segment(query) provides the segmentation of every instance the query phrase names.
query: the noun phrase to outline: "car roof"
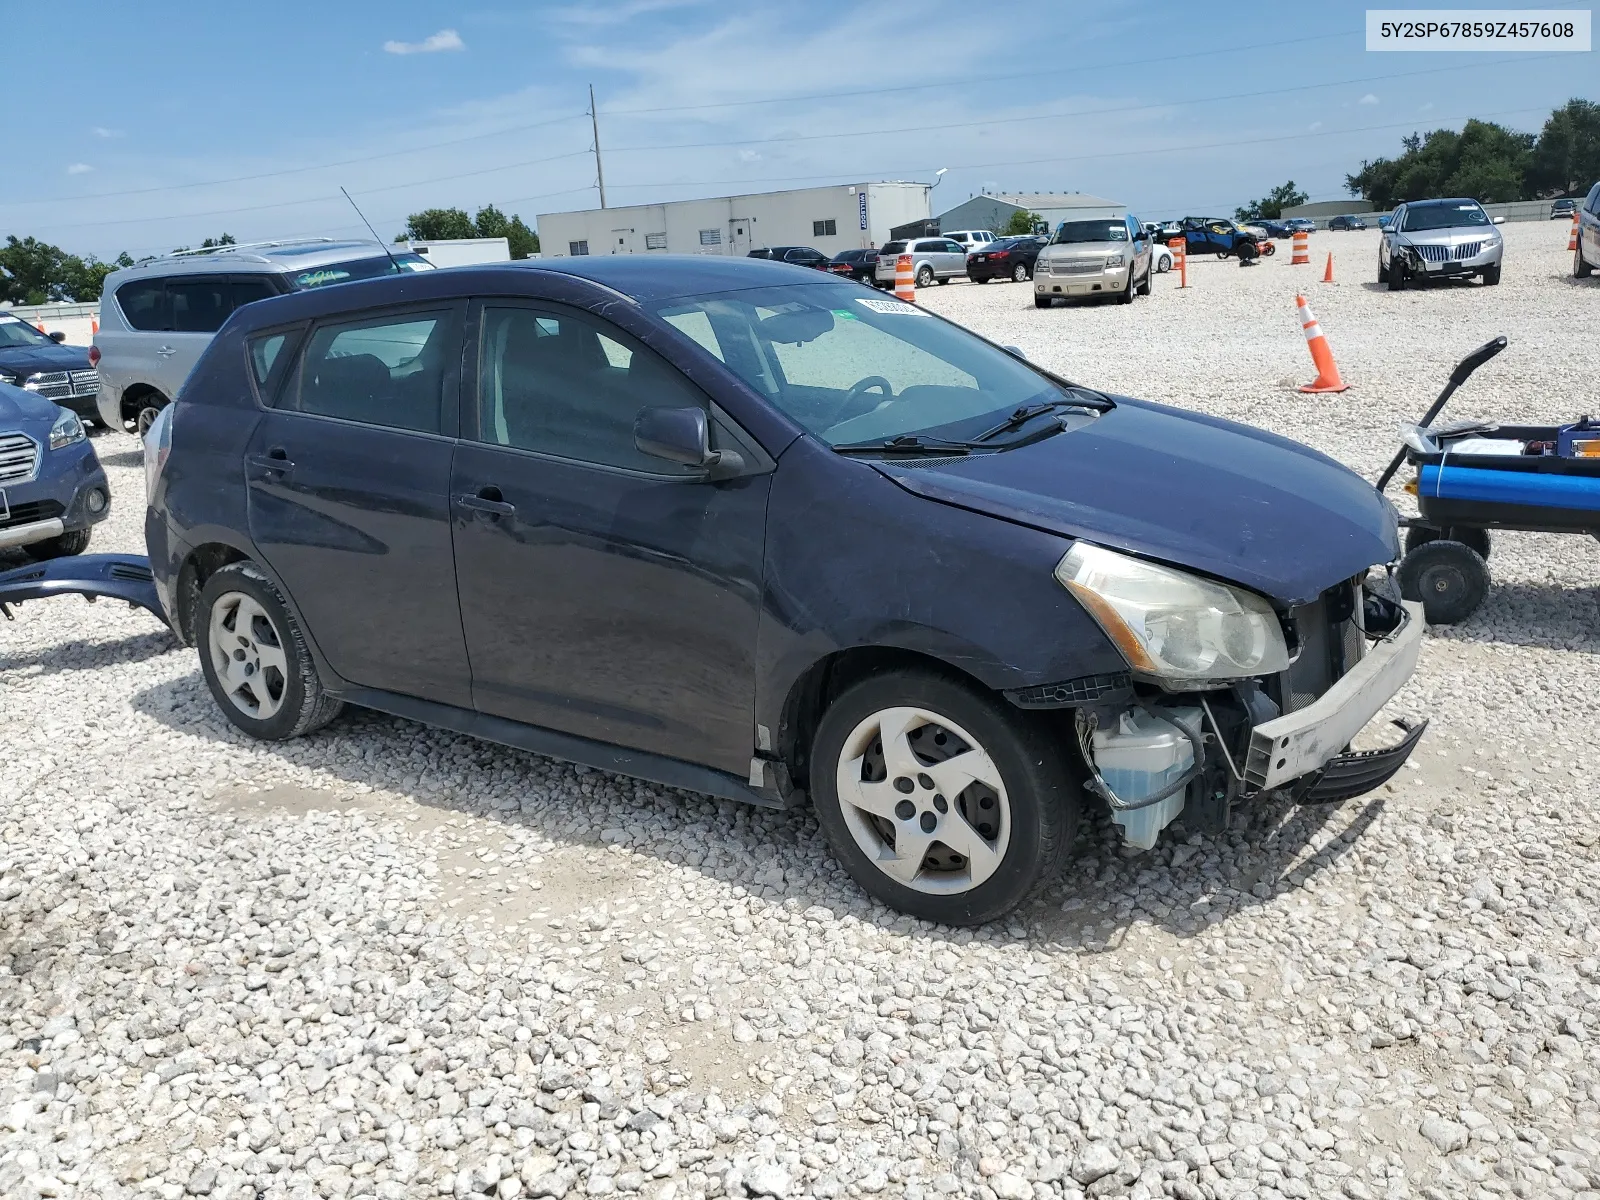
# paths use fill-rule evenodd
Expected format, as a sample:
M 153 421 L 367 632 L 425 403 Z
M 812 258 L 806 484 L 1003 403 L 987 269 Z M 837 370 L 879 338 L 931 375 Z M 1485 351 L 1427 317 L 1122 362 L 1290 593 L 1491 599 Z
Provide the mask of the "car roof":
M 179 253 L 160 256 L 112 273 L 118 283 L 128 278 L 221 272 L 257 271 L 266 266 L 271 272 L 293 273 L 334 263 L 384 255 L 391 252 L 379 242 L 355 240 L 305 239 L 303 240 L 219 247 L 207 253 Z M 401 247 L 396 253 L 409 254 L 409 250 Z
M 741 256 L 624 254 L 620 255 L 576 256 L 470 265 L 388 275 L 264 299 L 239 308 L 230 319 L 248 330 L 390 305 L 451 299 L 474 295 L 530 295 L 551 290 L 533 287 L 535 274 L 585 282 L 634 301 L 651 303 L 679 297 L 785 285 L 855 287 L 843 278 L 790 264 Z M 594 294 L 578 287 L 570 298 L 580 301 Z
M 1455 206 L 1466 204 L 1476 205 L 1480 203 L 1475 199 L 1467 197 L 1457 197 L 1455 198 L 1437 198 L 1406 202 L 1407 208 L 1421 208 Z

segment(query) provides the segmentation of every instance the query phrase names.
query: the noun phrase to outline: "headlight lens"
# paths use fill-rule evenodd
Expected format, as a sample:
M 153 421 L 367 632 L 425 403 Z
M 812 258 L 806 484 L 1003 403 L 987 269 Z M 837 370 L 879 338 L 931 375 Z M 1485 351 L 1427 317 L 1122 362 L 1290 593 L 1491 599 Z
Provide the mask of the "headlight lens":
M 1138 673 L 1180 683 L 1222 680 L 1277 673 L 1288 667 L 1288 654 L 1280 624 L 1270 603 L 1256 594 L 1079 541 L 1054 570 L 1056 578 L 1082 602 Z
M 1117 268 L 1122 267 L 1125 263 L 1125 257 L 1122 253 L 1116 255 L 1108 256 L 1106 260 L 1106 268 Z
M 0 372 L 0 384 L 16 385 L 18 377 L 4 372 Z
M 84 427 L 75 412 L 63 409 L 61 414 L 53 424 L 50 433 L 50 450 L 59 450 L 84 439 L 86 435 Z

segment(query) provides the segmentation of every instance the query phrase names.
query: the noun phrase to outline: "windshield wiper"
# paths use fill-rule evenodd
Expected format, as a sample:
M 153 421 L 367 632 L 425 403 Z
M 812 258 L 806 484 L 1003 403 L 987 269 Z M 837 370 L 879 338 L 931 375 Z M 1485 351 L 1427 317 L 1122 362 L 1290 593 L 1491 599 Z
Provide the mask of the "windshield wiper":
M 1086 393 L 1090 398 L 1079 400 L 1058 399 L 1019 407 L 1001 422 L 975 436 L 974 441 L 980 443 L 988 441 L 1003 433 L 1018 429 L 1036 417 L 1066 409 L 1087 409 L 1093 411 L 1107 411 L 1113 406 L 1109 400 L 1094 393 Z
M 972 448 L 970 443 L 954 442 L 935 439 L 926 439 L 916 434 L 903 434 L 889 439 L 840 444 L 832 447 L 837 453 L 848 454 L 884 453 L 910 455 L 935 455 L 944 456 L 969 454 Z

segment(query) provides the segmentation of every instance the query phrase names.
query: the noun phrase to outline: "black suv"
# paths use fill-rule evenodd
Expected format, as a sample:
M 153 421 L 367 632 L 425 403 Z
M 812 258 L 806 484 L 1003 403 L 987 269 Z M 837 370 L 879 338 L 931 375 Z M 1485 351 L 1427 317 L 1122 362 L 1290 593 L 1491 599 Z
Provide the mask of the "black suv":
M 427 272 L 280 296 L 235 308 L 147 439 L 149 568 L 173 629 L 198 647 L 202 673 L 221 712 L 252 737 L 283 740 L 317 729 L 349 703 L 670 785 L 773 807 L 810 803 L 839 862 L 879 900 L 930 920 L 970 925 L 1006 913 L 1056 873 L 1087 797 L 1109 804 L 1130 845 L 1146 848 L 1189 804 L 1191 827 L 1226 827 L 1228 805 L 1282 790 L 1324 801 L 1378 787 L 1403 764 L 1421 729 L 1389 749 L 1345 757 L 1340 750 L 1409 677 L 1422 642 L 1422 616 L 1363 589 L 1368 567 L 1398 557 L 1397 515 L 1366 481 L 1312 450 L 1257 430 L 1072 384 L 930 312 L 830 275 L 735 257 L 597 256 Z
M 809 268 L 826 271 L 830 269 L 830 258 L 813 248 L 804 246 L 778 246 L 760 248 L 749 252 L 747 257 L 773 260 Z

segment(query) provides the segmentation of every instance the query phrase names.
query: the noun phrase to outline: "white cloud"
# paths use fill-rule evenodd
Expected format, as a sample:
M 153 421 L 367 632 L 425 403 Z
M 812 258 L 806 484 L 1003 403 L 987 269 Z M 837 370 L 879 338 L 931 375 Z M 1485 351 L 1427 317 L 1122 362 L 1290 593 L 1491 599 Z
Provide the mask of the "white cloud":
M 70 175 L 78 175 L 90 172 L 94 169 L 91 165 L 80 162 L 69 165 L 66 169 L 66 173 Z
M 1321 121 L 1315 121 L 1309 125 L 1309 131 L 1314 132 L 1322 128 L 1323 124 Z
M 101 126 L 92 127 L 90 131 L 93 136 L 103 139 L 111 139 L 123 137 L 122 131 L 116 130 Z
M 444 29 L 419 42 L 405 42 L 394 40 L 386 41 L 382 47 L 388 53 L 402 55 L 448 51 L 460 51 L 465 49 L 465 45 L 457 31 L 453 29 Z
M 1378 98 L 1375 94 L 1367 93 L 1361 97 L 1358 103 L 1362 105 L 1371 106 L 1376 106 L 1379 102 Z

